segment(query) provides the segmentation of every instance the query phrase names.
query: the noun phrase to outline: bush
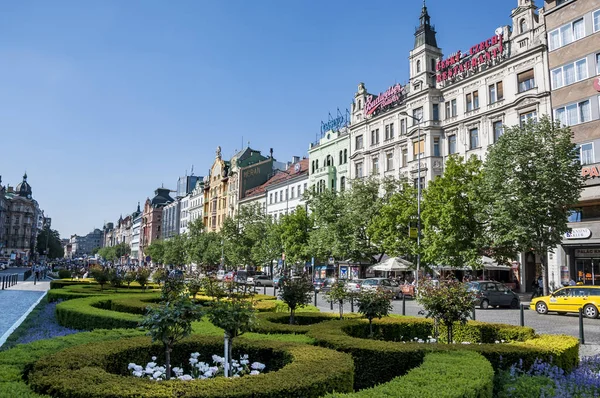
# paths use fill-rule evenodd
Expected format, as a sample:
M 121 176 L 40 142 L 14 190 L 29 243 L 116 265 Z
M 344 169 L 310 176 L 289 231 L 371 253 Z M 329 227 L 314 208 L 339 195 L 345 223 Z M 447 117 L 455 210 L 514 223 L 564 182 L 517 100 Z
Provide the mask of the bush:
M 365 339 L 369 332 L 367 320 L 351 320 L 323 322 L 312 326 L 306 335 L 316 340 L 317 345 L 349 353 L 353 356 L 356 365 L 355 388 L 360 389 L 386 382 L 395 377 L 406 374 L 409 370 L 420 365 L 426 353 L 433 351 L 462 350 L 479 352 L 489 361 L 495 369 L 504 369 L 522 359 L 528 367 L 538 358 L 545 360 L 552 358 L 554 364 L 566 370 L 570 370 L 577 364 L 579 343 L 577 339 L 567 336 L 544 335 L 535 337 L 530 329 L 526 328 L 522 333 L 506 332 L 519 326 L 500 325 L 468 322 L 465 327 L 488 329 L 498 327 L 498 335 L 524 337 L 531 331 L 529 339 L 502 344 L 496 344 L 492 341 L 481 341 L 482 344 L 458 344 L 452 345 L 430 344 L 421 344 L 414 342 L 400 342 L 400 336 L 407 340 L 418 338 L 425 340 L 432 335 L 433 325 L 432 320 L 403 317 L 378 320 L 373 322 L 374 336 L 388 341 Z M 478 334 L 484 336 L 495 335 L 489 332 Z
M 140 315 L 118 312 L 110 310 L 111 299 L 106 296 L 93 296 L 84 298 L 70 300 L 58 304 L 56 308 L 56 315 L 58 323 L 62 326 L 82 330 L 104 329 L 127 328 L 135 328 L 142 319 Z M 127 296 L 123 295 L 118 296 L 124 300 Z
M 372 388 L 349 394 L 331 394 L 325 397 L 330 398 L 383 398 L 388 397 L 401 398 L 424 397 L 449 398 L 466 398 L 471 397 L 475 398 L 492 397 L 493 388 L 494 372 L 489 362 L 479 354 L 473 352 L 457 351 L 448 352 L 432 353 L 426 355 L 422 365 L 410 371 L 404 376 L 398 377 L 387 383 L 382 384 Z
M 66 286 L 75 285 L 89 285 L 93 281 L 89 279 L 69 280 L 64 280 L 60 279 L 58 280 L 54 280 L 50 281 L 50 289 L 58 289 L 62 288 Z
M 249 376 L 236 379 L 221 378 L 184 382 L 176 380 L 159 382 L 123 376 L 128 375 L 127 366 L 129 362 L 145 362 L 151 354 L 161 358 L 161 345 L 151 344 L 147 336 L 120 340 L 109 345 L 102 343 L 93 343 L 67 349 L 39 360 L 29 375 L 30 386 L 35 392 L 73 398 L 138 396 L 167 397 L 221 397 L 252 398 L 270 397 L 319 397 L 329 392 L 351 392 L 353 381 L 353 363 L 349 355 L 317 347 L 266 340 L 256 341 L 239 338 L 235 356 L 246 352 L 253 360 L 264 361 L 272 371 L 256 376 Z M 176 345 L 174 352 L 174 363 L 186 361 L 190 352 L 199 351 L 207 355 L 223 352 L 222 338 L 193 336 Z
M 278 333 L 285 334 L 302 334 L 306 333 L 310 330 L 310 326 L 322 322 L 340 318 L 334 314 L 315 312 L 297 312 L 295 316 L 296 325 L 289 325 L 289 315 L 285 313 L 264 312 L 257 315 L 257 321 L 251 330 L 254 332 L 268 334 Z M 346 313 L 346 318 L 357 317 L 354 314 L 350 315 Z
M 71 279 L 71 275 L 72 275 L 71 271 L 65 269 L 61 269 L 59 270 L 58 271 L 58 277 L 61 279 Z

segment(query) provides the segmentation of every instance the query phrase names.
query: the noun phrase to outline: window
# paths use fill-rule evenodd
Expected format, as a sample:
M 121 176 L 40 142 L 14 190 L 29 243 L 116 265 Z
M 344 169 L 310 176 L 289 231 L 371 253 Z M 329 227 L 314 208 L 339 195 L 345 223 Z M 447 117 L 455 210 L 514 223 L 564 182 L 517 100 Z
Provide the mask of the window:
M 295 196 L 295 187 L 291 187 L 291 198 L 293 199 Z
M 386 171 L 390 171 L 394 169 L 393 160 L 393 152 L 387 152 L 386 155 Z
M 440 138 L 438 137 L 434 137 L 433 146 L 433 156 L 440 156 Z
M 445 118 L 448 119 L 448 118 L 456 116 L 457 114 L 456 99 L 452 99 L 452 100 L 446 102 L 445 105 Z
M 418 108 L 413 110 L 413 126 L 417 124 L 418 124 L 418 122 L 423 120 L 423 108 L 421 107 Z
M 448 138 L 448 152 L 450 155 L 453 154 L 457 153 L 457 148 L 456 143 L 457 145 L 456 136 L 457 135 L 450 135 Z
M 433 104 L 432 107 L 432 120 L 435 121 L 439 121 L 439 104 Z
M 344 149 L 344 164 L 348 163 L 347 162 L 347 149 Z
M 593 147 L 593 143 L 588 143 L 584 144 L 578 145 L 579 155 L 579 160 L 582 166 L 583 165 L 591 164 L 595 163 Z
M 522 126 L 528 122 L 529 120 L 533 120 L 533 122 L 537 122 L 537 113 L 536 111 L 532 111 L 520 115 L 520 125 Z
M 356 163 L 355 166 L 355 172 L 356 178 L 362 178 L 363 176 L 363 164 L 361 163 Z
M 503 126 L 501 121 L 494 121 L 492 127 L 493 125 L 494 142 L 497 142 L 502 134 L 503 134 Z
M 273 197 L 272 193 L 270 194 L 269 195 L 269 204 L 272 204 L 273 202 Z
M 314 162 L 316 162 L 316 168 L 318 171 L 319 167 L 319 160 L 318 159 Z M 362 140 L 361 141 L 362 143 Z
M 478 91 L 473 91 L 475 92 L 466 94 L 466 106 L 467 112 L 480 108 L 479 107 Z
M 394 125 L 395 124 L 391 123 L 385 126 L 385 141 L 390 140 L 394 138 Z
M 424 154 L 424 140 L 419 140 L 421 141 L 414 141 L 413 144 L 413 158 L 418 158 L 416 157 L 420 154 Z
M 403 149 L 402 147 L 401 153 L 402 163 L 402 167 L 406 167 L 408 162 L 408 151 L 406 147 L 404 147 Z
M 532 68 L 529 70 L 525 71 L 517 75 L 518 87 L 518 91 L 519 93 L 527 91 L 534 88 L 535 86 L 534 76 L 534 72 Z
M 591 120 L 591 116 L 590 101 L 586 100 L 575 104 L 571 104 L 564 107 L 559 108 L 555 109 L 555 119 L 561 122 L 561 124 L 568 126 L 572 126 L 581 123 L 587 122 Z
M 416 65 L 416 71 L 417 73 L 421 72 L 421 61 L 419 60 L 417 60 Z
M 555 89 L 580 81 L 587 78 L 587 59 L 585 58 L 572 63 L 568 64 L 558 68 L 553 69 L 551 72 L 552 88 Z
M 304 183 L 303 190 L 304 193 L 307 189 L 307 183 Z
M 375 174 L 379 174 L 379 164 L 378 157 L 373 157 L 372 160 L 372 174 L 377 175 Z
M 355 146 L 357 150 L 362 149 L 363 149 L 363 136 L 361 135 L 357 136 L 356 135 L 355 142 Z M 317 163 L 317 167 L 318 169 L 318 165 Z
M 593 12 L 593 20 L 594 32 L 596 32 L 600 30 L 600 10 Z
M 524 33 L 527 29 L 527 21 L 526 23 L 525 19 L 521 19 L 520 24 L 520 33 Z
M 417 188 L 419 185 L 422 191 L 424 188 L 425 177 L 419 177 L 421 178 L 417 178 L 413 179 L 413 184 L 414 188 Z
M 503 82 L 501 81 L 496 83 L 489 86 L 489 96 L 490 104 L 491 104 L 503 99 Z
M 478 129 L 476 128 L 474 128 L 469 130 L 470 144 L 470 149 L 475 149 L 479 147 L 479 142 Z
M 405 119 L 401 119 L 400 124 L 400 132 L 402 135 L 406 133 L 406 123 Z
M 340 182 L 340 191 L 343 192 L 345 190 L 346 178 L 347 177 L 341 177 Z
M 584 22 L 582 18 L 570 23 L 566 24 L 554 30 L 549 33 L 549 46 L 551 51 L 569 44 L 572 42 L 581 38 L 585 35 Z M 594 15 L 594 29 L 596 32 L 598 25 L 598 19 L 600 16 L 597 11 Z
M 341 150 L 339 153 L 339 163 L 340 165 L 343 164 L 343 153 Z
M 379 143 L 379 129 L 376 129 L 371 131 L 371 145 L 374 145 Z

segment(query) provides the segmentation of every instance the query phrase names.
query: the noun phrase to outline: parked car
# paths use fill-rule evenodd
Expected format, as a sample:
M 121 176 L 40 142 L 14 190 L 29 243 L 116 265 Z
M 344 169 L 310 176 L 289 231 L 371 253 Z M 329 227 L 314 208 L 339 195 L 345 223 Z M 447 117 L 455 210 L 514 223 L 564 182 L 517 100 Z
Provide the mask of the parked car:
M 380 288 L 385 291 L 393 294 L 394 298 L 402 298 L 402 293 L 400 285 L 395 281 L 390 279 L 384 278 L 369 278 L 362 281 L 361 289 L 368 290 L 374 290 Z
M 589 318 L 597 318 L 599 314 L 600 302 L 600 286 L 592 286 L 576 285 L 574 286 L 568 286 L 557 290 L 548 296 L 544 296 L 533 298 L 530 304 L 530 309 L 535 310 L 540 314 L 546 314 L 549 312 L 556 312 L 559 314 L 574 313 L 578 313 L 580 308 L 583 308 L 584 315 Z
M 227 273 L 223 270 L 218 270 L 216 274 L 216 279 L 220 281 L 222 281 L 224 278 L 226 274 Z
M 328 291 L 330 290 L 332 285 L 336 282 L 336 278 L 332 277 L 328 277 L 330 278 L 324 278 L 314 279 L 313 284 L 314 290 L 319 291 Z
M 351 280 L 347 280 L 345 286 L 347 292 L 352 293 L 356 293 L 360 291 L 361 290 L 361 286 L 364 279 L 355 279 Z
M 257 276 L 247 278 L 247 284 L 252 285 L 254 285 L 258 287 L 262 286 L 266 286 L 270 287 L 274 286 L 274 282 L 266 275 L 255 275 Z
M 500 282 L 490 281 L 473 281 L 467 283 L 467 287 L 476 293 L 477 300 L 476 303 L 481 309 L 487 309 L 491 306 L 495 307 L 506 306 L 514 309 L 519 308 L 520 301 L 519 296 L 510 289 Z
M 235 273 L 233 272 L 229 272 L 225 274 L 222 281 L 229 282 L 233 281 L 234 277 L 235 277 Z

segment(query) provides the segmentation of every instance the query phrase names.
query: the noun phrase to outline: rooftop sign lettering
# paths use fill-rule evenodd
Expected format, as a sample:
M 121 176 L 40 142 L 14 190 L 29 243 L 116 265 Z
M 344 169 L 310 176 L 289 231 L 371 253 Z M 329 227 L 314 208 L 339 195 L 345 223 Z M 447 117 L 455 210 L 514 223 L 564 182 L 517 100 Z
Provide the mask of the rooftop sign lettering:
M 470 71 L 476 71 L 479 66 L 488 64 L 497 59 L 501 59 L 504 50 L 503 31 L 499 28 L 496 35 L 471 47 L 468 54 L 460 51 L 445 60 L 439 61 L 436 65 L 437 78 L 436 79 L 438 83 L 445 82 L 455 79 L 457 77 L 464 77 Z
M 337 112 L 337 117 L 333 118 L 330 112 L 328 116 L 328 121 L 326 122 L 321 121 L 321 135 L 328 131 L 336 131 L 341 129 L 349 124 L 349 112 L 347 109 L 345 114 L 342 114 L 338 107 Z
M 381 109 L 385 108 L 386 106 L 398 103 L 404 99 L 404 88 L 399 84 L 395 84 L 388 89 L 384 92 L 379 94 L 378 96 L 370 95 L 366 98 L 365 109 L 365 114 L 370 115 Z

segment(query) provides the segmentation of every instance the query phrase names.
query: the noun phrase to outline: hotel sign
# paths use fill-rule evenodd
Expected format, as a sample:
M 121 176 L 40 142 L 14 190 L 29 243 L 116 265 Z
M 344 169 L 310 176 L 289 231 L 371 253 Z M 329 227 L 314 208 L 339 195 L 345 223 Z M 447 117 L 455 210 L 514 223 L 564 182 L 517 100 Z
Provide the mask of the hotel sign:
M 405 95 L 404 91 L 404 87 L 399 84 L 395 84 L 388 89 L 384 92 L 379 94 L 378 96 L 370 95 L 366 98 L 365 109 L 365 115 L 373 115 L 376 111 L 381 110 L 391 105 L 396 105 L 404 100 Z
M 571 231 L 564 233 L 564 238 L 567 239 L 586 239 L 591 237 L 591 233 L 590 229 L 586 228 L 572 228 Z
M 333 118 L 330 112 L 328 116 L 328 121 L 326 122 L 321 121 L 321 134 L 323 134 L 330 130 L 337 131 L 349 125 L 349 112 L 350 111 L 346 110 L 345 114 L 342 114 L 338 107 L 337 112 L 337 117 Z
M 491 64 L 494 60 L 501 60 L 504 49 L 503 28 L 498 28 L 494 36 L 471 47 L 468 53 L 463 53 L 460 51 L 446 59 L 438 62 L 436 65 L 436 71 L 437 75 L 436 79 L 438 83 L 451 81 L 457 77 L 465 77 L 469 71 L 476 71 L 479 66 Z

